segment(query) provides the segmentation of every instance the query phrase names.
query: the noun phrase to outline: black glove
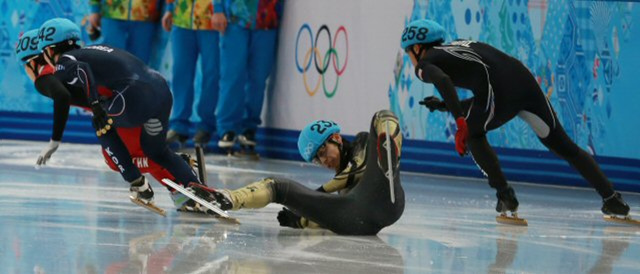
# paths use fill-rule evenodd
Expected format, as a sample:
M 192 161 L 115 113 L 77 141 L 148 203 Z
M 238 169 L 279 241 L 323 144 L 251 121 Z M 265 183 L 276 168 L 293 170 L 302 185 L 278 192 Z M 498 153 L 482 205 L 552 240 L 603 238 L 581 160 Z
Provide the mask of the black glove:
M 445 103 L 438 98 L 434 96 L 428 96 L 423 99 L 423 100 L 419 102 L 420 105 L 424 105 L 427 108 L 432 112 L 436 110 L 444 112 L 448 111 L 448 110 Z
M 280 226 L 300 229 L 302 226 L 300 223 L 301 217 L 292 212 L 286 208 L 283 207 L 283 208 L 278 214 L 277 218 L 279 222 Z
M 112 128 L 113 120 L 109 118 L 105 110 L 100 104 L 98 100 L 91 102 L 91 109 L 93 114 L 93 118 L 92 120 L 93 126 L 96 131 L 96 135 L 99 137 L 105 134 Z

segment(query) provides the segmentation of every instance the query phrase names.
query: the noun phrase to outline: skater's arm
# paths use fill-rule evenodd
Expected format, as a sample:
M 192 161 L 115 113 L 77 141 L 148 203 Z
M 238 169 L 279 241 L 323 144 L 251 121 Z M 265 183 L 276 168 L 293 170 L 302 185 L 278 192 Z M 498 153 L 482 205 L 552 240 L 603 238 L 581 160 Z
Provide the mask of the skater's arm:
M 87 63 L 74 60 L 75 57 L 68 55 L 64 55 L 60 58 L 65 58 L 58 64 L 58 68 L 56 72 L 56 76 L 68 85 L 79 87 L 83 90 L 88 102 L 91 104 L 99 100 L 99 95 L 94 77 L 91 68 Z
M 448 110 L 450 111 L 455 118 L 463 117 L 463 111 L 455 88 L 449 76 L 440 69 L 440 68 L 423 58 L 416 67 L 416 76 L 423 81 L 433 83 L 444 100 Z
M 70 106 L 71 95 L 61 82 L 56 79 L 52 74 L 46 74 L 38 77 L 35 81 L 35 85 L 38 92 L 54 100 L 53 123 L 53 128 L 51 138 L 51 140 L 57 141 L 61 141 L 68 117 Z

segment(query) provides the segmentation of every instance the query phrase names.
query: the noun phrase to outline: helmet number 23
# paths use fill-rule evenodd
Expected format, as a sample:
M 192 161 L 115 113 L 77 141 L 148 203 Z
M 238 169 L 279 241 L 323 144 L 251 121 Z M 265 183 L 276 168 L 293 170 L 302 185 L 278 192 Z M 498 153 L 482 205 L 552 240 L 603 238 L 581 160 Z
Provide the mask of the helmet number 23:
M 426 39 L 426 36 L 428 32 L 428 28 L 421 27 L 419 28 L 415 26 L 410 26 L 412 27 L 405 28 L 402 35 L 402 41 L 413 40 L 411 39 L 417 38 L 417 40 L 422 41 Z
M 52 41 L 54 40 L 50 37 L 56 32 L 56 29 L 52 27 L 51 27 L 44 29 L 40 30 L 39 37 L 40 40 L 47 41 Z
M 320 120 L 318 121 L 310 127 L 311 132 L 312 131 L 316 131 L 320 134 L 323 134 L 327 129 L 337 125 L 336 123 L 331 121 Z

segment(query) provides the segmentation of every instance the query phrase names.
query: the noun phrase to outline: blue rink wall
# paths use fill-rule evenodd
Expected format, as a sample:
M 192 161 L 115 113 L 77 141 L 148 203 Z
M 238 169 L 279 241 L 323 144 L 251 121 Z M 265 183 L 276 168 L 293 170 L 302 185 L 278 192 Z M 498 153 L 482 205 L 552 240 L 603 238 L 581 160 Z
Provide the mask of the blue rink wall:
M 640 5 L 632 1 L 555 1 L 537 0 L 413 1 L 405 13 L 405 22 L 419 18 L 430 18 L 442 23 L 449 33 L 448 40 L 467 38 L 486 42 L 501 49 L 522 61 L 532 72 L 549 98 L 569 136 L 584 149 L 592 153 L 618 190 L 640 191 L 640 121 L 636 110 L 640 104 L 638 68 L 640 61 Z M 87 1 L 74 0 L 26 1 L 0 0 L 0 139 L 48 140 L 50 135 L 52 103 L 36 92 L 16 61 L 13 48 L 20 32 L 36 27 L 53 16 L 63 16 L 80 23 L 88 11 Z M 433 86 L 420 83 L 413 74 L 413 69 L 406 55 L 398 55 L 395 67 L 388 67 L 389 75 L 374 75 L 388 78 L 388 86 L 379 87 L 388 91 L 388 106 L 400 117 L 406 141 L 403 148 L 402 170 L 476 177 L 483 176 L 470 157 L 461 158 L 455 153 L 452 141 L 455 124 L 450 116 L 426 112 L 416 103 L 423 97 L 435 93 Z M 587 186 L 586 182 L 563 161 L 546 151 L 526 124 L 517 119 L 489 134 L 489 141 L 496 149 L 505 173 L 510 180 L 562 185 Z M 259 154 L 267 157 L 300 160 L 296 146 L 297 133 L 301 126 L 295 125 L 286 129 L 266 127 L 259 130 Z M 63 141 L 68 142 L 97 143 L 86 114 L 73 108 Z M 152 65 L 171 81 L 171 59 L 167 34 L 159 29 L 155 45 L 164 45 L 153 49 Z M 343 80 L 347 83 L 355 65 L 363 62 L 353 55 Z M 346 25 L 351 39 L 357 39 L 358 29 L 355 25 Z M 378 34 L 387 40 L 398 40 L 399 33 Z M 285 4 L 285 12 L 296 9 L 293 4 Z M 278 73 L 287 72 L 280 61 Z M 265 120 L 272 120 L 267 108 Z M 295 35 L 299 26 L 290 26 Z M 297 1 L 295 5 L 304 5 L 306 1 Z M 398 52 L 393 50 L 389 55 L 395 57 Z M 322 17 L 314 21 L 332 20 Z M 280 41 L 282 46 L 291 41 Z M 322 16 L 312 13 L 305 16 Z M 282 31 L 289 31 L 286 25 Z

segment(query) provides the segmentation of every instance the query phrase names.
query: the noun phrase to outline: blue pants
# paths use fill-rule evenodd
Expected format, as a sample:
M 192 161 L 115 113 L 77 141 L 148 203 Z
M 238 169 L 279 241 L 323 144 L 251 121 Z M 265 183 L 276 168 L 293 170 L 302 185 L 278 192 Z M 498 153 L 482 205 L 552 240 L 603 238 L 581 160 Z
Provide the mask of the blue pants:
M 191 30 L 173 26 L 171 37 L 173 61 L 173 77 L 172 86 L 174 103 L 170 121 L 171 128 L 181 134 L 185 135 L 189 134 L 189 120 L 192 112 L 194 96 L 194 79 L 196 75 L 196 66 L 199 55 L 202 75 L 201 90 L 200 96 L 197 102 L 196 111 L 200 119 L 197 128 L 207 132 L 214 132 L 216 128 L 215 111 L 218 99 L 220 71 L 219 66 L 219 35 L 218 31 L 196 30 Z
M 148 64 L 150 59 L 153 39 L 158 23 L 153 22 L 118 20 L 116 19 L 102 18 L 101 23 L 102 35 L 104 39 L 102 43 L 118 48 L 123 49 L 131 53 L 143 61 L 143 62 Z
M 272 70 L 275 62 L 277 30 L 250 30 L 237 25 L 228 25 L 227 29 L 221 36 L 220 63 L 221 61 L 220 94 L 219 102 L 216 114 L 217 118 L 218 134 L 221 138 L 228 131 L 239 133 L 243 130 L 255 130 L 261 122 L 260 117 L 264 97 L 266 81 Z
M 146 156 L 167 170 L 176 177 L 177 182 L 186 186 L 191 182 L 199 182 L 197 177 L 189 165 L 169 148 L 165 140 L 166 136 L 169 116 L 172 104 L 172 95 L 166 82 L 159 73 L 152 73 L 148 75 L 141 75 L 140 80 L 124 83 L 119 87 L 113 88 L 114 96 L 101 104 L 113 120 L 116 127 L 143 127 L 140 139 L 141 148 Z M 131 156 L 124 143 L 117 134 L 115 130 L 110 130 L 107 134 L 98 137 L 100 143 L 119 169 L 122 176 L 126 181 L 131 182 L 141 176 L 139 169 L 133 164 Z

